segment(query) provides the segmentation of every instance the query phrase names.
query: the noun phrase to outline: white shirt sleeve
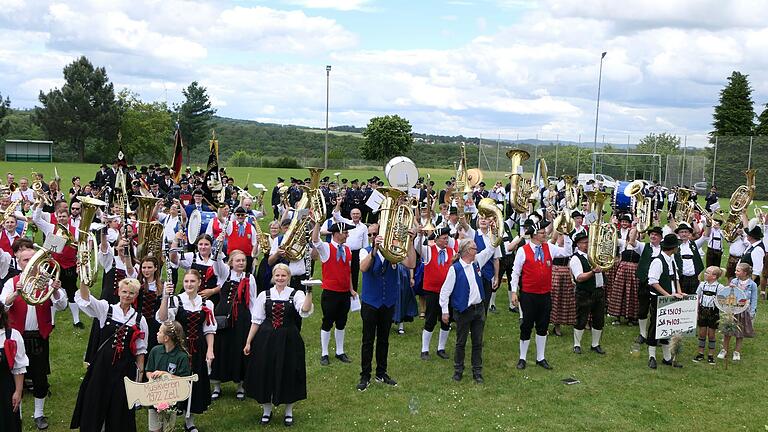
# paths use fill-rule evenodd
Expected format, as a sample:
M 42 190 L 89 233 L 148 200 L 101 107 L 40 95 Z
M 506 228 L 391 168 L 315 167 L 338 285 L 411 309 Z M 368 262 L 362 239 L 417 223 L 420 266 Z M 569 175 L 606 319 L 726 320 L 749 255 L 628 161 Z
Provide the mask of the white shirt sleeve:
M 252 316 L 251 321 L 254 324 L 261 325 L 266 318 L 265 308 L 266 296 L 266 291 L 262 291 L 264 292 L 259 293 L 255 301 L 252 302 L 249 308 Z
M 327 242 L 321 241 L 312 243 L 317 251 L 322 263 L 325 263 L 330 257 L 330 248 Z
M 60 288 L 57 290 L 59 294 L 59 299 L 55 299 L 52 295 L 51 299 L 53 306 L 53 311 L 62 311 L 67 308 L 68 304 L 68 299 L 66 291 L 62 288 Z
M 106 316 L 110 306 L 107 300 L 93 298 L 93 293 L 91 293 L 88 300 L 83 299 L 79 290 L 75 294 L 75 301 L 82 312 L 83 311 L 88 316 L 98 320 L 101 326 L 106 318 Z
M 583 267 L 580 260 L 577 256 L 574 255 L 570 260 L 569 263 L 569 267 L 574 280 L 583 273 Z
M 454 288 L 456 278 L 455 271 L 453 266 L 451 266 L 448 271 L 445 279 L 441 288 L 439 296 L 439 303 L 443 314 L 449 313 L 448 308 L 451 294 Z
M 295 310 L 296 310 L 301 318 L 307 318 L 313 313 L 314 309 L 314 304 L 311 304 L 310 310 L 308 312 L 304 312 L 302 309 L 306 296 L 305 293 L 299 290 L 295 290 L 294 299 L 293 301 Z
M 490 259 L 495 258 L 495 253 L 498 248 L 487 248 L 477 254 L 475 258 L 475 262 L 482 268 Z
M 649 268 L 648 275 L 648 285 L 659 284 L 659 279 L 662 273 L 663 269 L 662 264 L 659 259 L 654 259 L 651 263 Z
M 136 315 L 140 317 L 139 324 L 140 331 L 144 333 L 144 337 L 136 339 L 136 355 L 147 354 L 147 347 L 148 349 L 147 339 L 150 337 L 155 337 L 155 335 L 150 335 L 148 331 L 148 326 L 145 318 L 139 314 Z
M 512 277 L 510 282 L 511 290 L 515 294 L 518 290 L 520 277 L 521 277 L 522 268 L 525 261 L 525 254 L 522 247 L 519 247 L 516 252 L 513 267 Z
M 13 369 L 10 370 L 13 375 L 25 374 L 27 371 L 26 369 L 29 365 L 29 360 L 26 354 L 25 347 L 22 335 L 17 330 L 13 329 L 11 331 L 11 339 L 16 342 L 16 348 L 17 348 L 14 359 L 14 364 Z M 2 346 L 6 340 L 5 331 L 0 331 L 0 346 Z

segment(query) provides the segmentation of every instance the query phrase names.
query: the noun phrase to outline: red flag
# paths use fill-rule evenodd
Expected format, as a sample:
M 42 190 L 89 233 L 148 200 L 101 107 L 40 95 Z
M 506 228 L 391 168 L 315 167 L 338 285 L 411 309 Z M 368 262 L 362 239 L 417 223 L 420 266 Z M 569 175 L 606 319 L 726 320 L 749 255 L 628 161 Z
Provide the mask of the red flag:
M 181 178 L 182 164 L 182 157 L 183 143 L 182 138 L 178 122 L 174 136 L 174 151 L 171 169 L 173 170 L 173 178 L 174 182 L 178 184 Z

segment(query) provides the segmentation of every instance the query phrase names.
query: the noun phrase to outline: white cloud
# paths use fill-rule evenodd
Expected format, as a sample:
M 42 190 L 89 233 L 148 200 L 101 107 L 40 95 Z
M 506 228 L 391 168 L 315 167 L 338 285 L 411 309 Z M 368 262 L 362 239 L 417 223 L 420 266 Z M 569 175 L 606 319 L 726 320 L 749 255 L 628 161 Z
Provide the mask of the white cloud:
M 368 0 L 288 0 L 287 3 L 300 6 L 311 9 L 334 9 L 343 11 L 366 10 L 368 4 L 372 1 Z

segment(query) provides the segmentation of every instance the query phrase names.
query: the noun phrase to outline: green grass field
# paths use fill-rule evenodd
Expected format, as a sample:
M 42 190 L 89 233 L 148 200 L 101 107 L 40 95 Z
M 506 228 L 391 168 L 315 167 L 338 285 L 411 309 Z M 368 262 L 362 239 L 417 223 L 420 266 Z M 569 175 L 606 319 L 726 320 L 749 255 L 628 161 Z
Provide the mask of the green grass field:
M 361 328 L 359 315 L 352 312 L 347 329 L 346 350 L 354 362 L 348 365 L 332 360 L 330 367 L 319 366 L 320 306 L 316 298 L 316 313 L 305 322 L 302 331 L 307 349 L 308 400 L 298 403 L 294 411 L 296 429 L 316 431 L 353 430 L 357 431 L 444 430 L 598 431 L 749 430 L 768 430 L 768 423 L 760 413 L 765 377 L 763 370 L 768 364 L 764 332 L 768 326 L 764 300 L 760 300 L 755 326 L 758 337 L 745 341 L 741 363 L 711 366 L 691 362 L 697 340 L 687 338 L 681 359 L 683 370 L 662 366 L 656 371 L 648 370 L 646 348 L 632 353 L 632 341 L 637 333 L 636 327 L 606 325 L 602 345 L 608 353 L 604 358 L 588 352 L 579 356 L 571 353 L 572 329 L 564 328 L 564 337 L 550 337 L 546 356 L 555 369 L 550 372 L 531 365 L 523 373 L 515 369 L 518 353 L 518 315 L 506 311 L 507 293 L 501 290 L 497 303 L 500 313 L 488 315 L 485 333 L 484 364 L 485 385 L 476 385 L 466 376 L 462 383 L 452 382 L 452 360 L 441 360 L 434 355 L 437 335 L 433 338 L 432 361 L 419 360 L 422 320 L 406 324 L 406 335 L 392 334 L 390 341 L 389 374 L 400 383 L 395 389 L 374 383 L 364 394 L 355 390 L 359 375 Z M 82 357 L 88 338 L 90 319 L 85 319 L 86 330 L 73 329 L 68 310 L 57 315 L 57 327 L 51 339 L 52 393 L 46 406 L 51 431 L 67 431 L 76 395 L 84 372 Z M 262 409 L 254 401 L 236 402 L 233 385 L 225 385 L 221 399 L 196 421 L 201 431 L 228 431 L 257 429 Z M 231 168 L 241 186 L 250 171 L 250 183 L 260 182 L 271 187 L 276 176 L 305 176 L 306 170 Z M 52 164 L 1 163 L 0 172 L 13 171 L 17 177 L 38 169 L 50 179 L 54 170 Z M 97 169 L 96 165 L 57 164 L 65 186 L 73 174 L 89 179 Z M 27 431 L 35 430 L 32 421 L 33 398 L 24 394 L 24 426 Z M 376 173 L 371 171 L 347 171 L 343 175 L 349 178 L 367 178 Z M 269 430 L 282 429 L 282 408 L 278 408 Z M 146 430 L 146 411 L 137 412 L 138 430 Z M 443 181 L 451 175 L 450 170 L 430 172 L 435 180 Z M 582 384 L 566 386 L 560 380 L 569 377 L 578 378 Z M 530 347 L 528 359 L 533 364 L 535 349 Z M 454 352 L 452 333 L 448 347 L 449 355 Z M 590 337 L 587 331 L 581 344 L 588 346 Z

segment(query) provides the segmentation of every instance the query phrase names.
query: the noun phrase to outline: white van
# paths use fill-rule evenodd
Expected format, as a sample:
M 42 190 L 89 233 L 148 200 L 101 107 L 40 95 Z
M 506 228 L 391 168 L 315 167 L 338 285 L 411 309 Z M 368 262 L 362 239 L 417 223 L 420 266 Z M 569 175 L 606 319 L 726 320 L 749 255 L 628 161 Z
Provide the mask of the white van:
M 617 186 L 618 182 L 613 178 L 607 175 L 601 174 L 595 174 L 594 176 L 590 173 L 580 173 L 577 178 L 579 185 L 586 185 L 587 181 L 592 179 L 596 179 L 596 181 L 601 182 L 604 187 L 613 189 Z

